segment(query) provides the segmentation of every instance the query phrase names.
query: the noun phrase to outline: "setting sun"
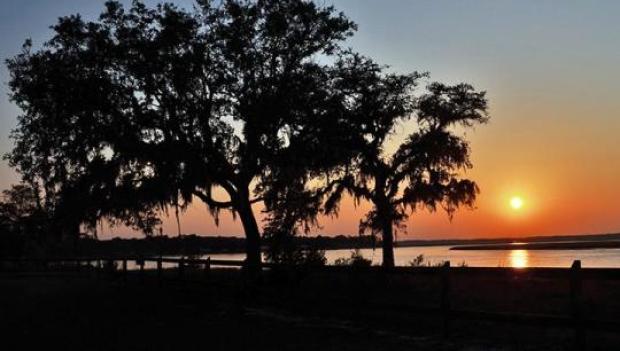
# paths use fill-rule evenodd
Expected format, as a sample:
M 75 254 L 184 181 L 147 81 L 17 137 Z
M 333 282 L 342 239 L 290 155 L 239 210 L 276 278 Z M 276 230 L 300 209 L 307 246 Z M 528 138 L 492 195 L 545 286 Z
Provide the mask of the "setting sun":
M 510 201 L 510 206 L 514 209 L 516 210 L 521 209 L 524 203 L 521 197 L 515 196 L 516 197 L 512 197 Z

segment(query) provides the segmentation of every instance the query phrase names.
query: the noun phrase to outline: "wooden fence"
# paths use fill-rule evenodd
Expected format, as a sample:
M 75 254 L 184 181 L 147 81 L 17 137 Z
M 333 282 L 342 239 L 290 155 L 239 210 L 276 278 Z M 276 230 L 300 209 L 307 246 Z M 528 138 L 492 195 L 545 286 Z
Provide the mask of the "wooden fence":
M 582 281 L 586 279 L 609 280 L 620 280 L 620 269 L 610 268 L 582 268 L 580 260 L 575 260 L 570 268 L 521 268 L 518 272 L 554 279 L 568 279 L 569 285 L 570 312 L 564 315 L 531 314 L 478 311 L 453 308 L 451 304 L 452 290 L 451 278 L 457 274 L 470 275 L 515 275 L 515 268 L 475 267 L 451 267 L 449 261 L 438 267 L 397 267 L 386 269 L 378 266 L 364 267 L 329 266 L 313 268 L 320 271 L 335 272 L 380 272 L 390 274 L 426 274 L 439 275 L 441 283 L 440 304 L 437 308 L 426 309 L 425 312 L 441 314 L 444 334 L 449 335 L 451 322 L 457 320 L 468 320 L 485 321 L 527 325 L 539 325 L 549 327 L 559 327 L 572 328 L 574 332 L 576 349 L 585 350 L 586 330 L 620 332 L 620 321 L 589 320 L 583 311 Z M 179 278 L 184 277 L 186 269 L 189 266 L 209 272 L 213 266 L 243 268 L 244 261 L 231 260 L 155 257 L 74 257 L 69 258 L 23 259 L 0 259 L 0 271 L 6 263 L 17 267 L 28 264 L 51 268 L 55 265 L 61 266 L 69 264 L 79 271 L 84 266 L 94 266 L 100 269 L 120 263 L 120 272 L 125 279 L 128 272 L 128 262 L 134 261 L 140 276 L 144 276 L 146 262 L 154 262 L 157 278 L 162 282 L 165 263 L 174 264 Z M 278 268 L 296 269 L 294 267 L 287 267 L 264 263 L 262 268 L 267 270 Z

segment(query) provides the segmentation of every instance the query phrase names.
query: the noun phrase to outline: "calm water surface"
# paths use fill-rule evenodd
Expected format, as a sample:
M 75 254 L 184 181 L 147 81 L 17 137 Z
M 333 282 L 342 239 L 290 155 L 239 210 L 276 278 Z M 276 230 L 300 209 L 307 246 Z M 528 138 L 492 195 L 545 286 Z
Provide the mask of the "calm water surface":
M 396 265 L 407 266 L 411 260 L 420 254 L 424 255 L 425 263 L 436 264 L 449 260 L 454 267 L 464 262 L 471 267 L 514 267 L 518 268 L 529 267 L 570 267 L 574 259 L 580 259 L 583 267 L 609 267 L 620 268 L 620 249 L 595 249 L 573 250 L 525 250 L 521 249 L 509 250 L 470 250 L 466 251 L 454 250 L 449 250 L 451 246 L 427 246 L 425 247 L 401 247 L 395 249 L 395 257 Z M 330 250 L 326 251 L 328 263 L 332 264 L 337 258 L 350 257 L 351 250 L 345 249 L 343 250 Z M 381 250 L 361 249 L 363 256 L 372 260 L 374 264 L 381 264 Z M 211 254 L 211 258 L 244 260 L 244 254 Z

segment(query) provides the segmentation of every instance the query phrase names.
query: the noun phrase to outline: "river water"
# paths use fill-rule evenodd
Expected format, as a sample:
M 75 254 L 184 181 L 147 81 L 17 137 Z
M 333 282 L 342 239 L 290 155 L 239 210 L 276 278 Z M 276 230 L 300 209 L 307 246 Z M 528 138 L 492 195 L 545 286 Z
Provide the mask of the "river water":
M 424 264 L 439 264 L 445 261 L 450 261 L 452 266 L 464 264 L 471 267 L 513 267 L 517 268 L 532 267 L 570 267 L 574 260 L 581 260 L 582 267 L 609 267 L 620 268 L 620 249 L 592 249 L 570 250 L 528 250 L 524 249 L 504 250 L 450 250 L 451 246 L 419 246 L 415 247 L 401 247 L 395 248 L 395 260 L 397 266 L 406 266 L 418 255 L 424 255 Z M 343 250 L 329 250 L 325 252 L 329 265 L 339 258 L 350 257 L 352 250 L 347 249 Z M 381 249 L 361 249 L 360 252 L 364 257 L 372 260 L 373 264 L 381 264 Z M 226 259 L 243 260 L 245 254 L 211 254 L 212 259 Z

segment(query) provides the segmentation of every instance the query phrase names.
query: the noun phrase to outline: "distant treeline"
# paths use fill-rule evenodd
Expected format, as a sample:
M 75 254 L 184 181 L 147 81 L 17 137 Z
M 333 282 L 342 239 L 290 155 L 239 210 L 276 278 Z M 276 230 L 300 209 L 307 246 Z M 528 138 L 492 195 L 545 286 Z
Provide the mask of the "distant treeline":
M 116 238 L 109 240 L 98 240 L 87 238 L 81 239 L 78 244 L 78 251 L 83 255 L 187 255 L 196 255 L 214 253 L 243 253 L 245 249 L 245 239 L 236 237 L 225 237 L 221 236 L 213 237 L 200 236 L 192 234 L 175 237 L 163 236 L 154 236 L 137 239 L 130 239 Z M 296 246 L 304 248 L 322 250 L 333 249 L 373 248 L 373 239 L 370 235 L 354 236 L 341 235 L 328 237 L 319 235 L 314 237 L 294 237 Z M 265 247 L 270 243 L 264 242 Z
M 131 239 L 117 238 L 109 240 L 98 240 L 87 238 L 80 240 L 78 252 L 84 255 L 192 255 L 215 253 L 245 253 L 245 239 L 237 237 L 213 236 L 201 236 L 192 234 L 180 236 L 155 236 Z M 560 236 L 539 236 L 520 238 L 468 239 L 426 240 L 406 240 L 395 243 L 397 247 L 416 246 L 457 245 L 488 244 L 506 244 L 517 242 L 529 243 L 579 241 L 613 241 L 620 240 L 620 234 L 597 234 L 595 235 Z M 293 238 L 296 247 L 320 250 L 341 249 L 372 248 L 380 244 L 374 241 L 371 235 L 360 235 L 349 236 L 345 235 L 329 236 L 317 235 L 319 236 L 301 236 Z M 269 241 L 265 240 L 263 250 L 269 245 Z

